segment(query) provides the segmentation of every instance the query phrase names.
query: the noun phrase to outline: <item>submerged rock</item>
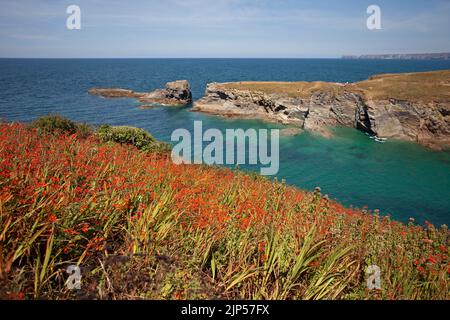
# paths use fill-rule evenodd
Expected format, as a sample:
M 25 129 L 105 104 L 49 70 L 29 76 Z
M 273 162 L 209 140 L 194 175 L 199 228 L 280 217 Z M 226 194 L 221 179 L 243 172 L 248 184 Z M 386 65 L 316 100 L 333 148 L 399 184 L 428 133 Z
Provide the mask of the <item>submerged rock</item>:
M 137 109 L 152 109 L 156 107 L 153 105 L 141 105 L 137 107 L 139 108 Z
M 298 135 L 303 131 L 299 128 L 285 128 L 280 130 L 280 134 L 283 136 L 294 136 Z

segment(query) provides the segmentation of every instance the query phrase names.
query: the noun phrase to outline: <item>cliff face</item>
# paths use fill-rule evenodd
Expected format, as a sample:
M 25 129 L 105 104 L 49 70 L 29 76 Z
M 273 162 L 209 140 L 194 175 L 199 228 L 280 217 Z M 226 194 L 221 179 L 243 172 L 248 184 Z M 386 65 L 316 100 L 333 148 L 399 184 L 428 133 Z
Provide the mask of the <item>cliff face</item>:
M 327 126 L 340 126 L 353 127 L 377 136 L 381 138 L 398 139 L 416 142 L 435 149 L 450 147 L 450 70 L 439 74 L 431 73 L 377 76 L 369 80 L 352 84 L 314 82 L 310 83 L 304 82 L 283 83 L 269 82 L 216 83 L 208 84 L 204 98 L 196 101 L 192 110 L 231 117 L 251 118 L 296 125 L 303 129 L 319 132 L 328 136 Z M 417 86 L 421 86 L 422 94 Z

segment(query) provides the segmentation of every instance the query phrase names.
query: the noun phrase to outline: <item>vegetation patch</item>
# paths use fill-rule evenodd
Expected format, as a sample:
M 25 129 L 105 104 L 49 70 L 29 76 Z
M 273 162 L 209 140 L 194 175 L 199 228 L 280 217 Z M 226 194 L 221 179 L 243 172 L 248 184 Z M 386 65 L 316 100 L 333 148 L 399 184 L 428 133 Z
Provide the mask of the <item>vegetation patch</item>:
M 134 132 L 141 140 L 130 138 L 128 128 L 124 138 L 106 139 L 97 133 L 85 137 L 59 132 L 42 132 L 34 126 L 2 123 L 0 127 L 0 298 L 7 299 L 95 299 L 209 299 L 216 298 L 239 299 L 449 299 L 449 233 L 446 226 L 438 228 L 430 224 L 419 226 L 411 222 L 407 225 L 361 210 L 348 208 L 321 196 L 319 192 L 306 192 L 277 181 L 224 168 L 213 168 L 201 165 L 174 165 L 168 153 L 145 151 L 154 141 L 139 130 Z M 65 270 L 70 264 L 81 267 L 81 289 L 72 291 L 66 285 L 68 275 Z M 366 270 L 372 264 L 381 269 L 381 289 L 368 290 Z
M 116 126 L 102 125 L 96 132 L 97 136 L 104 142 L 113 142 L 123 144 L 129 144 L 136 147 L 138 149 L 144 151 L 160 151 L 169 150 L 169 146 L 166 144 L 158 141 L 146 131 L 140 128 L 133 127 L 127 126 Z
M 75 122 L 62 116 L 58 115 L 47 115 L 39 118 L 32 123 L 32 127 L 37 128 L 40 132 L 49 133 L 56 133 L 77 134 L 78 136 L 85 137 L 89 135 L 93 132 L 93 128 L 87 124 L 83 123 Z

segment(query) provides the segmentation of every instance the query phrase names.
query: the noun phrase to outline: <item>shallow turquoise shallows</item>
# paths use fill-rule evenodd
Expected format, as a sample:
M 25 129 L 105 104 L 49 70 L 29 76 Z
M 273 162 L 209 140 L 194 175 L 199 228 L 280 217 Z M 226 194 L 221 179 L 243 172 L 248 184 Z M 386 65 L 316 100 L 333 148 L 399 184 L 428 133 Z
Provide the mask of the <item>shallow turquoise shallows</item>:
M 90 87 L 124 87 L 140 91 L 149 91 L 163 86 L 166 82 L 178 79 L 187 79 L 191 84 L 195 100 L 200 98 L 209 82 L 241 81 L 245 80 L 272 81 L 358 81 L 379 73 L 427 71 L 431 70 L 450 69 L 450 61 L 427 61 L 308 59 L 182 59 L 102 60 L 90 59 L 78 60 L 0 59 L 0 118 L 9 121 L 29 121 L 39 116 L 50 113 L 58 113 L 76 120 L 95 124 L 132 125 L 146 129 L 159 139 L 169 141 L 172 131 L 177 128 L 193 129 L 193 120 L 202 120 L 204 129 L 211 128 L 225 129 L 230 128 L 277 128 L 281 126 L 246 120 L 231 120 L 190 112 L 190 107 L 161 107 L 145 110 L 137 109 L 138 103 L 130 99 L 107 100 L 86 93 Z M 389 141 L 380 144 L 359 131 L 346 128 L 333 128 L 334 138 L 327 139 L 309 133 L 280 139 L 280 168 L 278 179 L 285 178 L 287 183 L 310 190 L 319 185 L 323 192 L 349 206 L 361 207 L 367 206 L 371 209 L 380 209 L 383 214 L 389 214 L 394 218 L 405 222 L 411 216 L 421 223 L 427 220 L 435 224 L 450 224 L 450 152 L 434 152 L 412 143 Z M 244 166 L 244 169 L 255 170 L 259 168 Z

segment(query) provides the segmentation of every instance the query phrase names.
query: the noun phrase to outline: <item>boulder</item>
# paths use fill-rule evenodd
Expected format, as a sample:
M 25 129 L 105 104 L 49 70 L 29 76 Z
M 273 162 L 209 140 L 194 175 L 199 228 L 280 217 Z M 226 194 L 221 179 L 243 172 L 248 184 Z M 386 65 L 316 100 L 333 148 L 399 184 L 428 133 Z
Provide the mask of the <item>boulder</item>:
M 190 86 L 187 80 L 180 80 L 167 83 L 166 84 L 164 89 L 158 89 L 143 95 L 138 99 L 142 102 L 149 103 L 155 103 L 165 105 L 186 105 L 192 103 L 192 95 L 191 91 Z

